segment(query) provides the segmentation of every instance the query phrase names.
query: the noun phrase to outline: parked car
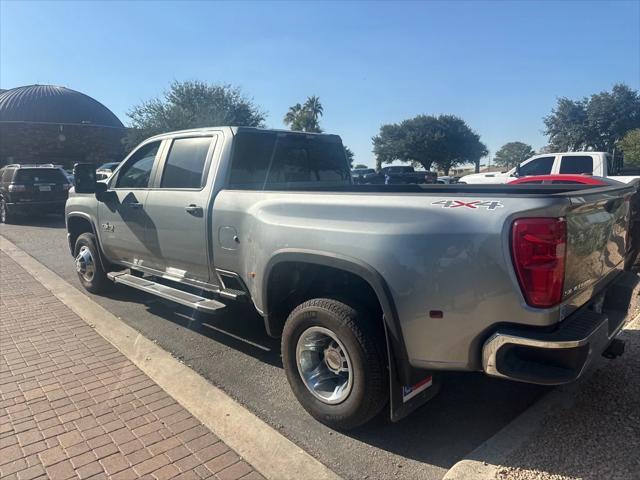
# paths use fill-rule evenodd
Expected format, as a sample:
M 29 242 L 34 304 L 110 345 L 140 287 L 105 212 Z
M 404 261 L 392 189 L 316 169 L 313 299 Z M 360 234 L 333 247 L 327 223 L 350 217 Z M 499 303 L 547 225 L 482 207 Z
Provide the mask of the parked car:
M 436 183 L 441 184 L 455 184 L 459 182 L 460 177 L 456 176 L 438 176 L 436 182 Z
M 636 175 L 628 175 L 621 165 L 614 162 L 612 156 L 605 152 L 562 152 L 536 155 L 526 160 L 517 166 L 506 172 L 495 172 L 477 173 L 463 176 L 459 183 L 474 184 L 495 184 L 506 183 L 518 177 L 557 174 L 589 174 L 594 176 L 611 178 L 626 183 L 640 177 Z
M 549 175 L 529 176 L 518 178 L 507 183 L 510 185 L 541 184 L 573 184 L 596 185 L 619 185 L 623 183 L 610 177 L 606 178 L 587 175 L 559 174 L 553 174 Z
M 630 209 L 628 200 L 635 192 L 635 185 L 596 186 L 582 185 L 354 185 L 339 136 L 237 127 L 218 127 L 169 133 L 150 138 L 137 147 L 106 182 L 96 182 L 92 165 L 76 165 L 75 185 L 66 206 L 68 240 L 80 282 L 90 292 L 99 293 L 114 283 L 129 286 L 204 313 L 218 312 L 228 301 L 248 301 L 263 318 L 268 334 L 281 338 L 284 371 L 295 396 L 311 415 L 334 428 L 349 429 L 367 422 L 389 404 L 391 420 L 401 419 L 437 393 L 442 371 L 478 371 L 504 379 L 547 385 L 565 384 L 578 378 L 598 354 L 620 355 L 623 342 L 615 337 L 623 326 L 637 276 L 623 271 Z
M 351 175 L 355 183 L 365 184 L 370 183 L 383 183 L 377 181 L 380 176 L 375 169 L 371 168 L 361 168 L 357 169 L 351 170 Z
M 390 166 L 380 169 L 386 184 L 394 185 L 401 184 L 431 184 L 436 183 L 437 175 L 435 172 L 427 171 L 417 171 L 411 166 Z
M 101 165 L 96 171 L 96 180 L 104 180 L 110 177 L 114 171 L 121 162 L 109 162 Z
M 64 207 L 71 184 L 61 168 L 48 164 L 44 165 L 26 164 L 10 164 L 0 169 L 0 223 L 12 223 L 18 215 L 50 213 L 64 213 Z

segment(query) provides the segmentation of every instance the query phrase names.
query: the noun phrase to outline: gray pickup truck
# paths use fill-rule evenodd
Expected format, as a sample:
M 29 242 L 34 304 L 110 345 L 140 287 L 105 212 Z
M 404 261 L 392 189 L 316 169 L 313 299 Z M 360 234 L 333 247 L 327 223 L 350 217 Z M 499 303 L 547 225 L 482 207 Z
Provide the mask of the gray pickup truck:
M 217 127 L 164 134 L 146 140 L 131 153 L 105 182 L 96 181 L 93 165 L 76 164 L 74 185 L 66 205 L 67 236 L 81 283 L 95 294 L 113 283 L 130 286 L 206 314 L 216 313 L 229 301 L 249 301 L 262 316 L 268 334 L 281 338 L 284 371 L 298 400 L 311 415 L 334 428 L 349 429 L 365 423 L 389 403 L 392 420 L 398 420 L 432 397 L 441 385 L 441 371 L 481 371 L 495 377 L 550 386 L 576 380 L 596 355 L 618 356 L 624 347 L 616 336 L 622 327 L 637 276 L 622 269 L 627 250 L 630 202 L 635 186 L 533 185 L 354 185 L 339 136 L 237 127 Z

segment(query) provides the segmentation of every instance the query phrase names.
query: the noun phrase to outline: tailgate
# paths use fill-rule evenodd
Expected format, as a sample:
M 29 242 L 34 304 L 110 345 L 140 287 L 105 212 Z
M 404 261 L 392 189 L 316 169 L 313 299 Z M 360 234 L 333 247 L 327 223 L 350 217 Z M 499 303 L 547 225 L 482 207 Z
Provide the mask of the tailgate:
M 600 279 L 615 271 L 623 268 L 625 255 L 627 248 L 630 213 L 630 200 L 634 189 L 625 187 L 614 188 L 598 189 L 598 193 L 586 191 L 580 195 L 576 192 L 571 194 L 571 206 L 566 215 L 567 223 L 567 245 L 566 268 L 563 299 L 567 300 L 590 287 Z

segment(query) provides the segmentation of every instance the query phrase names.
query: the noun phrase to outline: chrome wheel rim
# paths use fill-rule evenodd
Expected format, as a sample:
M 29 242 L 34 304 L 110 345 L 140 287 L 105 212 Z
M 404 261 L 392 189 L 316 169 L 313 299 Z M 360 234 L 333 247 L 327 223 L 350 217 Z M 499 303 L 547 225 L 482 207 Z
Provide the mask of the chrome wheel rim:
M 343 344 L 331 330 L 321 327 L 315 326 L 307 329 L 299 337 L 296 349 L 296 362 L 299 373 L 306 387 L 317 399 L 327 404 L 337 404 L 346 400 L 352 390 L 353 382 L 352 366 L 349 354 Z
M 93 280 L 95 273 L 95 265 L 90 249 L 86 246 L 82 246 L 75 260 L 76 270 L 83 279 L 89 282 Z

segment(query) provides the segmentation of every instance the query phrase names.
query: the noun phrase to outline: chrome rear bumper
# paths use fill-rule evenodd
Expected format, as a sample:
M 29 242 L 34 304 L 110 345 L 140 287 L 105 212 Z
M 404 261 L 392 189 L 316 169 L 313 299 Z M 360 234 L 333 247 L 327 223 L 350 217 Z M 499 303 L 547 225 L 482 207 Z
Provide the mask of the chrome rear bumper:
M 482 352 L 482 362 L 485 373 L 489 375 L 524 382 L 548 385 L 556 385 L 571 382 L 579 377 L 595 357 L 603 352 L 623 327 L 634 288 L 638 281 L 637 274 L 626 272 L 618 277 L 606 291 L 602 312 L 596 312 L 587 305 L 563 321 L 558 328 L 550 332 L 532 328 L 514 327 L 501 328 L 492 334 L 485 343 Z

